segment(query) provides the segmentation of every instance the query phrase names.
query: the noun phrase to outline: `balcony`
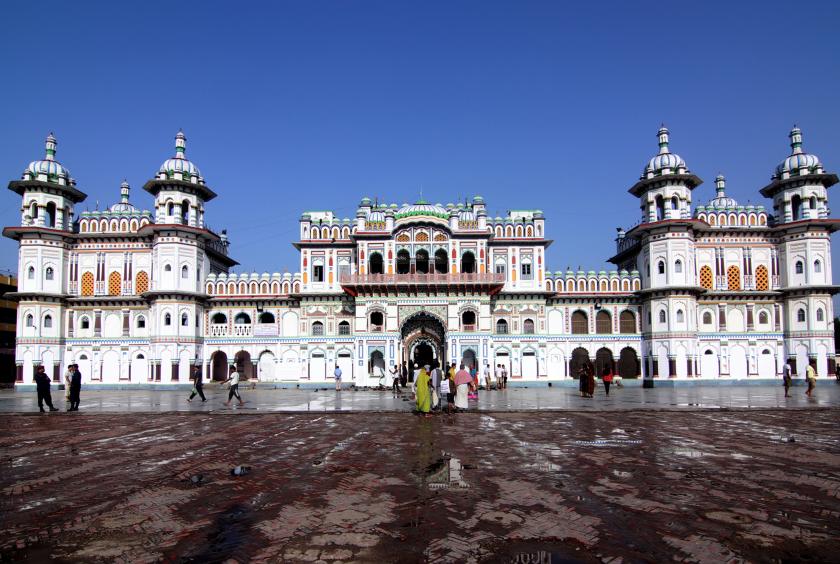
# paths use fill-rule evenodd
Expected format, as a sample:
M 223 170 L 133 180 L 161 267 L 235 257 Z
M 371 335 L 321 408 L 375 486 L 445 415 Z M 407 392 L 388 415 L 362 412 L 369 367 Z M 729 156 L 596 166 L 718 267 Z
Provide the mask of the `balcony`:
M 209 328 L 209 336 L 214 337 L 223 336 L 227 336 L 228 328 L 226 324 L 211 324 Z
M 436 291 L 465 289 L 486 291 L 492 295 L 499 292 L 505 284 L 505 275 L 493 273 L 444 273 L 433 272 L 429 273 L 389 274 L 359 274 L 345 275 L 340 278 L 340 284 L 345 291 L 354 296 L 370 292 L 414 292 L 419 290 Z
M 475 324 L 462 324 L 462 331 L 465 332 L 475 332 L 477 329 L 477 325 Z

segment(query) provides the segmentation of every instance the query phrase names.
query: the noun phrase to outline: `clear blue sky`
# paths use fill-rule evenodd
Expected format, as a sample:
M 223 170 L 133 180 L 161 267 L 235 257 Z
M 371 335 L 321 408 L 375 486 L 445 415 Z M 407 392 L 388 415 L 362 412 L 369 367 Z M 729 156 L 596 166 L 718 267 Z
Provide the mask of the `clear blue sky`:
M 795 122 L 803 128 L 806 150 L 820 156 L 829 171 L 840 171 L 840 3 L 782 2 L 729 2 L 361 2 L 97 2 L 2 2 L 0 45 L 0 170 L 4 179 L 16 179 L 30 160 L 42 157 L 44 135 L 53 130 L 59 139 L 58 156 L 90 198 L 76 210 L 113 204 L 124 176 L 133 185 L 132 202 L 148 209 L 152 198 L 140 189 L 172 152 L 173 136 L 180 127 L 188 134 L 188 154 L 220 196 L 207 207 L 208 223 L 215 229 L 228 228 L 240 270 L 274 271 L 298 268 L 297 254 L 291 246 L 302 210 L 331 208 L 349 217 L 363 195 L 400 203 L 417 199 L 421 185 L 426 199 L 444 203 L 475 194 L 483 194 L 493 215 L 512 208 L 542 208 L 548 217 L 549 269 L 602 268 L 613 252 L 615 227 L 633 225 L 640 217 L 638 201 L 626 192 L 656 149 L 656 131 L 662 121 L 672 130 L 672 147 L 706 183 L 693 192 L 695 206 L 712 198 L 714 175 L 726 174 L 730 193 L 741 202 L 764 202 L 758 192 L 788 152 L 787 132 Z M 3 225 L 18 223 L 19 197 L 6 191 L 0 214 Z M 16 244 L 0 242 L 0 269 L 16 269 Z M 829 196 L 840 209 L 840 187 Z

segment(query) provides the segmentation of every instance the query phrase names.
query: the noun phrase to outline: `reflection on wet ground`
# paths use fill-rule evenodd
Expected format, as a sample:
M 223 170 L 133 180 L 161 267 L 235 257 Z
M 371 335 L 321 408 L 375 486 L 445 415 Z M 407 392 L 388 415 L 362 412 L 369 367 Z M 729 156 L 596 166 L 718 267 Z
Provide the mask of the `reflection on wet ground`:
M 830 561 L 836 558 L 840 512 L 840 409 L 773 411 L 629 411 L 618 413 L 469 413 L 424 419 L 395 413 L 331 414 L 275 414 L 226 417 L 159 414 L 151 423 L 146 415 L 75 415 L 71 432 L 64 417 L 0 416 L 0 424 L 15 432 L 0 436 L 3 470 L 0 474 L 0 561 L 173 561 L 474 562 L 707 561 Z

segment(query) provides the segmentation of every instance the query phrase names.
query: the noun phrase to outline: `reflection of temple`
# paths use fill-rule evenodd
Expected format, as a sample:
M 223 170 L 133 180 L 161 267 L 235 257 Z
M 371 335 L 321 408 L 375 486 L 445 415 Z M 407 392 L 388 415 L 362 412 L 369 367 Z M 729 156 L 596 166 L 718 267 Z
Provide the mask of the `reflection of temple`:
M 462 362 L 506 366 L 513 382 L 550 382 L 576 376 L 583 362 L 611 368 L 625 377 L 777 377 L 785 355 L 794 355 L 799 372 L 810 361 L 823 376 L 831 371 L 832 303 L 830 235 L 838 221 L 829 219 L 827 188 L 838 181 L 815 156 L 804 152 L 799 129 L 791 131 L 791 150 L 761 194 L 773 200 L 772 215 L 761 206 L 741 205 L 727 195 L 722 175 L 715 180 L 716 198 L 691 210 L 692 195 L 702 182 L 669 147 L 669 133 L 659 130 L 659 149 L 630 190 L 642 207 L 642 221 L 630 230 L 619 229 L 613 271 L 550 271 L 546 264 L 546 222 L 540 209 L 514 210 L 492 218 L 482 197 L 454 204 L 383 204 L 363 197 L 353 218 L 340 218 L 328 210 L 303 213 L 295 246 L 300 251 L 300 273 L 233 274 L 227 235 L 210 230 L 204 221 L 207 204 L 216 197 L 193 162 L 186 159 L 186 137 L 177 134 L 174 154 L 143 187 L 154 199 L 151 212 L 130 203 L 128 182 L 120 186 L 120 201 L 105 210 L 73 212 L 86 197 L 56 158 L 56 138 L 47 138 L 45 159 L 33 161 L 9 188 L 21 197 L 21 222 L 3 233 L 21 243 L 17 348 L 18 380 L 31 382 L 34 364 L 44 363 L 56 378 L 66 364 L 77 361 L 87 382 L 186 381 L 191 364 L 198 363 L 212 378 L 224 378 L 231 363 L 248 378 L 295 383 L 324 383 L 339 365 L 347 383 L 372 384 L 395 363 Z

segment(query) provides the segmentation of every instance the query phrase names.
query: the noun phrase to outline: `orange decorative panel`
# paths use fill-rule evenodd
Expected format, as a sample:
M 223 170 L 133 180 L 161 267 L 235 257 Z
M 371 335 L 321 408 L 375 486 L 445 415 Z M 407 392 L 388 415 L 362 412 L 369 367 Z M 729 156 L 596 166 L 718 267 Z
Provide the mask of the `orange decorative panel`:
M 741 290 L 740 271 L 738 267 L 733 265 L 727 269 L 728 290 Z
M 708 265 L 701 267 L 700 272 L 700 284 L 702 288 L 709 289 L 713 289 L 713 277 L 712 270 Z
M 769 291 L 769 279 L 767 267 L 763 265 L 757 267 L 755 276 L 756 288 L 759 291 Z
M 82 275 L 81 284 L 81 296 L 94 296 L 94 276 L 92 272 L 86 272 Z
M 148 275 L 146 271 L 139 271 L 136 276 L 135 287 L 135 294 L 141 294 L 147 292 L 149 289 L 149 280 Z
M 423 232 L 419 232 L 416 237 L 416 241 L 421 242 L 425 242 L 429 241 L 429 237 L 427 233 Z
M 108 291 L 109 295 L 113 296 L 117 296 L 121 294 L 121 275 L 115 271 L 110 273 L 108 280 Z

